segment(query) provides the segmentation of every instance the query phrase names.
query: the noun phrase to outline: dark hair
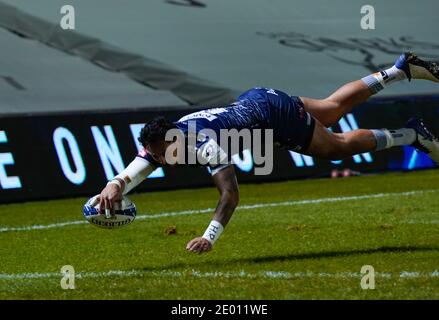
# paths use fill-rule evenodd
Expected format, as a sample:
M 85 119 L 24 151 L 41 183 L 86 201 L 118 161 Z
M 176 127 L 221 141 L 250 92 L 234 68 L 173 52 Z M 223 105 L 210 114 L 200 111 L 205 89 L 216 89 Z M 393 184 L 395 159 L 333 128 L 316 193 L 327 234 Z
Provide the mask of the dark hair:
M 156 117 L 150 121 L 145 124 L 140 133 L 138 140 L 144 147 L 152 143 L 160 141 L 164 141 L 166 133 L 169 129 L 176 128 L 175 124 L 169 120 L 163 117 Z

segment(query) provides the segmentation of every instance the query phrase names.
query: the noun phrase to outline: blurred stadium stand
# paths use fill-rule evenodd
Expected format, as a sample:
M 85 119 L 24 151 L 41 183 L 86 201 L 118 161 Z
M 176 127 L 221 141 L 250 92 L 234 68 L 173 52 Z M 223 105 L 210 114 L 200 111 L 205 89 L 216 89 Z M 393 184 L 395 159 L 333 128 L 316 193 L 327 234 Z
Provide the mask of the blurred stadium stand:
M 361 77 L 369 73 L 371 68 L 392 64 L 399 53 L 410 48 L 426 58 L 439 60 L 439 40 L 436 33 L 439 28 L 439 19 L 435 16 L 439 5 L 436 0 L 423 0 L 421 4 L 411 1 L 353 1 L 337 0 L 333 1 L 317 0 L 312 2 L 305 0 L 292 1 L 286 0 L 224 0 L 220 1 L 198 0 L 203 6 L 190 6 L 188 1 L 179 0 L 175 1 L 159 0 L 150 1 L 134 0 L 124 4 L 117 0 L 75 0 L 68 3 L 76 7 L 76 31 L 103 43 L 121 48 L 128 53 L 163 63 L 172 68 L 237 92 L 256 86 L 269 86 L 297 95 L 316 97 L 324 97 L 344 83 Z M 60 8 L 67 3 L 63 0 L 1 0 L 24 12 L 58 25 L 61 19 Z M 72 45 L 71 36 L 54 30 L 49 33 L 30 24 L 31 19 L 25 20 L 18 26 L 11 18 L 5 19 L 5 15 L 11 16 L 14 11 L 8 11 L 1 5 L 2 26 L 7 28 L 11 26 L 32 29 L 46 40 Z M 407 95 L 439 92 L 436 85 L 426 82 L 420 82 L 415 85 L 400 83 L 384 91 L 382 95 Z M 366 3 L 375 7 L 377 29 L 364 31 L 360 26 L 360 8 Z M 57 35 L 65 39 L 56 39 Z
M 3 78 L 0 82 L 1 97 L 0 110 L 2 115 L 19 114 L 35 114 L 57 112 L 112 110 L 113 109 L 151 107 L 188 107 L 186 103 L 168 91 L 150 89 L 129 79 L 122 74 L 107 71 L 82 60 L 36 42 L 16 35 L 7 31 L 0 29 L 0 42 L 8 45 L 2 47 L 2 55 L 8 58 L 1 71 Z
M 205 80 L 196 78 L 160 63 L 106 44 L 99 40 L 70 31 L 65 31 L 55 25 L 29 15 L 12 7 L 0 3 L 0 25 L 5 29 L 0 29 L 0 42 L 6 44 L 1 53 L 5 63 L 2 71 L 0 84 L 2 101 L 0 108 L 0 114 L 31 114 L 67 112 L 157 108 L 162 109 L 185 108 L 202 103 L 216 104 L 220 102 L 227 103 L 234 99 L 227 89 L 211 85 Z

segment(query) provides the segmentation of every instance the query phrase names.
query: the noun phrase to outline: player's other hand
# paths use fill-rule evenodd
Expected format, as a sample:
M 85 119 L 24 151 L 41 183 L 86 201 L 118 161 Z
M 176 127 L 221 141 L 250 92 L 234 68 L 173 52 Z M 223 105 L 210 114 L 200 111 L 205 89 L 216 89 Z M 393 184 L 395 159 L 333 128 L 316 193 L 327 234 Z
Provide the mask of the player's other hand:
M 202 237 L 197 237 L 189 242 L 186 247 L 186 249 L 192 252 L 201 254 L 202 253 L 210 251 L 212 248 L 212 246 L 210 242 L 204 238 Z
M 96 198 L 96 202 L 99 202 L 100 214 L 105 214 L 105 209 L 110 209 L 110 213 L 113 214 L 116 207 L 116 204 L 121 202 L 123 198 L 123 194 L 121 189 L 120 188 L 120 187 L 115 184 L 108 184 L 102 191 L 99 196 L 99 197 Z M 97 203 L 96 204 L 92 204 L 92 205 L 96 205 Z

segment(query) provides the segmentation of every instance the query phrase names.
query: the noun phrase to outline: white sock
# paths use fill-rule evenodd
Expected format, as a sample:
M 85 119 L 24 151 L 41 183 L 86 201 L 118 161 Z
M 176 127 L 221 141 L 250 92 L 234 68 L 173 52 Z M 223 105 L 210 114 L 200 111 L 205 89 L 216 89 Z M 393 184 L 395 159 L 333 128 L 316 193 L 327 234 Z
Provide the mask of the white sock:
M 407 77 L 404 71 L 400 69 L 398 69 L 395 65 L 383 71 L 378 72 L 374 74 L 377 80 L 384 86 L 386 86 L 397 81 L 407 79 Z
M 416 135 L 417 135 L 415 130 L 410 128 L 400 128 L 402 129 L 390 130 L 385 129 L 379 130 L 372 130 L 373 133 L 377 142 L 376 151 L 387 149 L 394 146 L 398 146 L 411 145 L 416 139 Z
M 395 66 L 391 66 L 393 67 L 387 69 L 367 76 L 361 79 L 369 88 L 372 92 L 374 94 L 384 89 L 388 85 L 395 82 L 406 79 L 408 78 L 403 70 L 399 69 Z

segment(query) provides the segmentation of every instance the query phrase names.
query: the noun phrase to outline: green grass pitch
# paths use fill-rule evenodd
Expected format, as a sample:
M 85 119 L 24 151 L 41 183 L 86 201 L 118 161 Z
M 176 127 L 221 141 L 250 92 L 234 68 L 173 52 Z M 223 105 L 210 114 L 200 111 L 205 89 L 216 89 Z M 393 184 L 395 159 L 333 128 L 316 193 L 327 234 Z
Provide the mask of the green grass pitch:
M 212 213 L 190 211 L 215 207 L 218 198 L 216 188 L 134 194 L 129 196 L 138 207 L 138 218 L 129 226 L 115 230 L 103 230 L 83 222 L 82 209 L 85 198 L 5 205 L 0 205 L 0 299 L 439 299 L 439 174 L 435 170 L 408 173 L 395 173 L 348 178 L 295 181 L 265 184 L 241 185 L 241 208 L 236 211 L 231 221 L 211 252 L 204 255 L 191 254 L 185 250 L 186 243 L 194 237 L 202 234 L 210 221 Z M 73 265 L 76 275 L 74 290 L 62 290 L 60 268 L 65 265 Z M 363 265 L 372 265 L 375 271 L 375 289 L 363 290 L 360 285 L 362 275 L 360 271 Z M 162 213 L 177 213 L 165 217 Z M 167 232 L 175 227 L 176 233 Z

